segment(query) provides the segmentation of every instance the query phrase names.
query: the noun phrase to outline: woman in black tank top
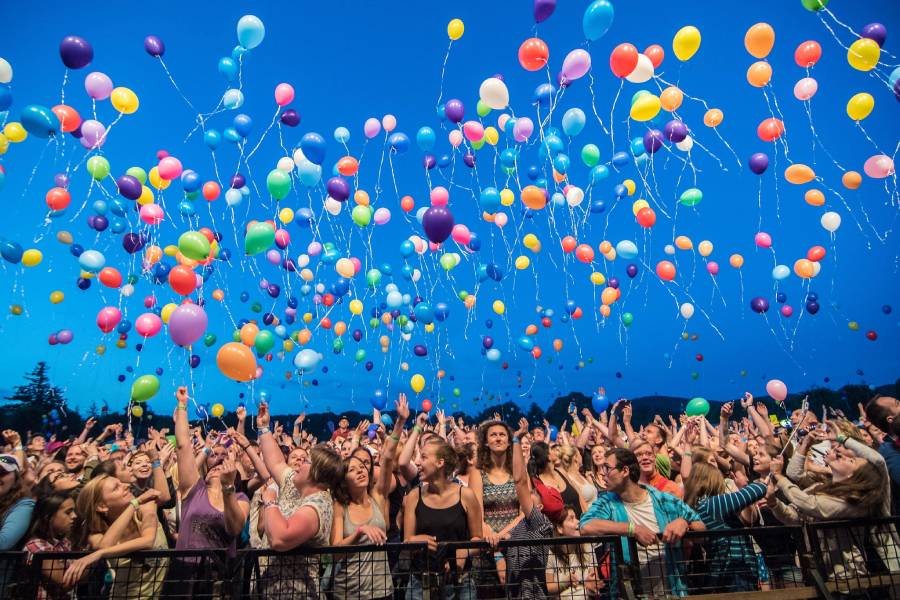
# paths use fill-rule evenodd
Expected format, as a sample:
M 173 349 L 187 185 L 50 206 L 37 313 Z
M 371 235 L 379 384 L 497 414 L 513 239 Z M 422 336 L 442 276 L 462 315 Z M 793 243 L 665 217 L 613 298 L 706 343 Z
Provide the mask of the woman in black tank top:
M 482 515 L 481 507 L 472 491 L 449 479 L 456 466 L 456 454 L 444 439 L 433 438 L 424 445 L 416 462 L 423 485 L 409 493 L 404 500 L 404 542 L 427 542 L 431 559 L 428 566 L 430 571 L 443 574 L 444 570 L 438 563 L 439 558 L 436 554 L 439 542 L 464 541 L 481 539 Z M 467 574 L 457 574 L 457 567 L 462 567 L 465 561 L 463 556 L 462 564 L 457 560 L 450 560 L 450 579 L 437 583 L 432 577 L 425 581 L 429 586 L 433 583 L 440 585 L 444 597 L 454 597 L 462 599 L 475 597 L 474 585 Z M 423 595 L 423 580 L 419 577 L 412 577 L 406 595 L 406 600 L 420 600 Z M 424 573 L 426 565 L 420 554 L 414 553 L 413 573 Z

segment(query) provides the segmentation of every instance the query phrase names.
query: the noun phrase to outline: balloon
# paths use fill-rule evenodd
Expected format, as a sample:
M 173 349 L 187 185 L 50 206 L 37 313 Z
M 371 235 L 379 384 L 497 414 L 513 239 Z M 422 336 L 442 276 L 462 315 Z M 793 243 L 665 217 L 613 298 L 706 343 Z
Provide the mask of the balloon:
M 846 109 L 848 116 L 855 121 L 860 121 L 869 116 L 874 108 L 874 99 L 869 93 L 857 93 L 849 100 Z
M 146 52 L 150 55 L 156 57 L 161 57 L 165 52 L 165 45 L 162 39 L 154 35 L 147 35 L 144 40 L 144 47 Z
M 758 137 L 764 141 L 771 142 L 781 137 L 784 132 L 784 125 L 782 121 L 773 117 L 771 117 L 762 121 L 758 127 L 757 130 Z
M 723 112 L 719 109 L 714 108 L 708 110 L 704 115 L 703 120 L 704 124 L 709 127 L 715 127 L 722 123 L 724 117 Z
M 11 64 L 4 58 L 0 57 L 0 84 L 7 84 L 11 82 L 13 75 L 13 70 Z
M 687 320 L 691 318 L 695 311 L 693 304 L 689 303 L 683 303 L 680 307 L 680 312 L 681 316 Z
M 787 397 L 788 392 L 785 383 L 777 379 L 772 379 L 766 383 L 766 393 L 777 402 L 783 402 Z
M 636 47 L 628 43 L 623 43 L 615 47 L 610 56 L 610 68 L 615 75 L 620 78 L 625 78 L 638 66 L 639 55 Z
M 236 381 L 244 382 L 249 381 L 255 378 L 257 365 L 252 352 L 248 347 L 238 342 L 229 342 L 222 346 L 217 353 L 216 361 L 219 369 L 225 376 Z
M 20 117 L 20 121 L 25 130 L 41 138 L 48 138 L 50 135 L 55 134 L 60 127 L 59 119 L 53 111 L 43 106 L 31 104 L 24 107 Z
M 160 383 L 157 377 L 153 375 L 142 375 L 133 382 L 131 389 L 131 399 L 135 402 L 145 402 L 157 394 L 160 387 Z
M 688 402 L 685 411 L 686 415 L 690 417 L 697 416 L 705 416 L 709 413 L 710 407 L 708 401 L 701 397 L 695 397 Z
M 237 38 L 239 43 L 243 48 L 252 49 L 260 45 L 265 36 L 265 27 L 262 21 L 257 17 L 253 15 L 245 15 L 238 20 L 237 27 Z
M 638 61 L 634 69 L 626 77 L 627 81 L 634 83 L 644 83 L 650 80 L 654 74 L 654 68 L 651 60 L 646 56 L 642 54 L 638 54 Z
M 131 409 L 131 414 L 136 418 L 140 418 L 144 415 L 144 410 L 142 406 L 138 405 L 134 405 Z M 124 376 L 120 376 L 123 377 L 124 379 Z
M 525 40 L 521 45 L 518 52 L 518 57 L 520 65 L 526 70 L 531 71 L 536 71 L 545 67 L 549 58 L 549 49 L 546 43 L 542 40 L 536 37 Z
M 208 324 L 208 318 L 203 308 L 197 304 L 187 303 L 177 307 L 171 315 L 168 323 L 170 336 L 175 343 L 180 346 L 189 346 L 201 338 L 205 332 Z
M 794 56 L 796 64 L 802 68 L 809 68 L 815 65 L 821 57 L 822 51 L 821 46 L 815 41 L 807 41 L 802 43 L 796 48 Z
M 757 246 L 764 248 L 770 248 L 772 245 L 772 238 L 768 233 L 764 232 L 759 232 L 754 236 L 754 241 Z
M 832 233 L 838 230 L 841 224 L 841 217 L 837 212 L 830 211 L 823 214 L 820 219 L 820 222 L 823 228 Z
M 582 23 L 583 31 L 586 38 L 591 41 L 596 41 L 606 34 L 611 26 L 614 18 L 614 8 L 609 0 L 594 0 L 586 9 L 583 16 Z
M 656 272 L 658 276 L 662 279 L 666 281 L 671 281 L 675 278 L 676 274 L 676 269 L 673 263 L 666 261 L 659 261 L 656 266 Z
M 197 286 L 197 279 L 191 268 L 185 265 L 177 265 L 170 270 L 168 274 L 168 282 L 170 287 L 177 293 L 183 296 L 191 295 Z
M 178 250 L 186 257 L 193 260 L 200 261 L 206 260 L 209 256 L 211 249 L 210 243 L 206 236 L 198 232 L 191 231 L 183 233 L 179 238 L 178 243 Z
M 877 42 L 869 38 L 862 37 L 851 44 L 848 50 L 847 57 L 848 63 L 855 69 L 865 72 L 872 70 L 878 63 L 880 56 L 881 50 Z
M 698 51 L 701 41 L 701 35 L 699 30 L 693 26 L 684 26 L 676 34 L 673 40 L 673 51 L 678 59 L 683 62 L 688 60 Z
M 810 77 L 799 79 L 794 87 L 794 94 L 797 99 L 803 101 L 807 101 L 815 95 L 818 89 L 818 83 L 814 78 Z
M 592 397 L 592 407 L 594 411 L 598 413 L 602 413 L 606 411 L 610 406 L 610 402 L 607 396 L 599 392 L 595 392 Z
M 71 199 L 70 193 L 66 189 L 59 187 L 55 187 L 48 191 L 45 196 L 45 201 L 50 210 L 57 211 L 63 210 L 70 205 Z
M 533 185 L 529 185 L 522 190 L 521 199 L 525 206 L 533 210 L 538 210 L 542 209 L 546 206 L 547 198 L 545 190 Z
M 216 403 L 212 405 L 210 412 L 212 416 L 216 418 L 220 418 L 224 415 L 225 411 L 224 406 L 220 403 Z
M 245 253 L 252 256 L 260 253 L 271 247 L 275 240 L 275 228 L 271 223 L 265 222 L 257 222 L 252 224 L 248 227 L 245 242 Z
M 509 93 L 505 83 L 499 78 L 493 77 L 484 80 L 479 89 L 479 97 L 489 108 L 497 110 L 501 110 L 507 107 L 509 103 Z
M 422 392 L 425 386 L 426 382 L 424 378 L 421 374 L 414 374 L 410 380 L 410 386 L 413 391 L 418 394 Z
M 744 43 L 746 50 L 754 57 L 760 59 L 767 57 L 770 53 L 775 43 L 775 33 L 773 28 L 767 23 L 757 23 L 749 28 L 745 34 Z
M 151 337 L 156 335 L 160 330 L 162 326 L 162 321 L 160 317 L 153 313 L 144 313 L 137 318 L 135 322 L 135 330 L 141 335 L 145 337 Z
M 423 228 L 428 239 L 434 243 L 439 244 L 444 242 L 450 235 L 454 226 L 454 221 L 453 216 L 447 207 L 443 206 L 431 206 L 425 211 L 422 221 Z
M 805 164 L 792 164 L 785 171 L 785 179 L 792 184 L 804 184 L 814 180 L 816 176 L 813 170 Z
M 590 70 L 591 64 L 591 58 L 589 53 L 582 49 L 574 49 L 565 58 L 562 67 L 562 77 L 564 82 L 574 81 L 581 78 Z
M 41 262 L 43 258 L 43 254 L 39 250 L 35 249 L 28 249 L 23 252 L 22 259 L 22 264 L 27 267 L 32 267 L 37 266 Z
M 65 37 L 60 44 L 59 50 L 62 61 L 67 68 L 72 69 L 80 69 L 88 65 L 93 60 L 93 51 L 92 47 L 88 41 L 80 37 L 74 35 Z
M 769 157 L 764 153 L 755 153 L 750 158 L 748 162 L 749 167 L 754 174 L 761 175 L 767 170 L 769 163 Z
M 753 87 L 764 87 L 770 82 L 772 75 L 772 67 L 767 61 L 758 61 L 750 66 L 746 74 L 747 80 Z
M 464 33 L 464 22 L 460 19 L 456 18 L 451 20 L 448 24 L 447 29 L 447 33 L 450 40 L 455 41 L 461 38 Z
M 877 179 L 882 179 L 893 175 L 895 171 L 894 160 L 890 157 L 884 154 L 880 154 L 870 157 L 864 164 L 864 171 L 867 176 Z
M 805 9 L 811 12 L 817 12 L 825 8 L 829 1 L 830 0 L 801 0 L 801 3 Z
M 757 313 L 761 314 L 767 312 L 769 309 L 769 304 L 768 300 L 762 297 L 756 297 L 751 300 L 750 305 L 752 310 Z
M 886 27 L 880 23 L 870 23 L 863 28 L 860 36 L 863 38 L 868 38 L 873 40 L 881 47 L 883 47 L 887 34 Z
M 659 98 L 652 94 L 648 93 L 639 97 L 631 106 L 630 115 L 635 121 L 644 122 L 654 118 L 659 112 L 661 108 L 661 104 Z
M 697 188 L 689 188 L 682 193 L 679 199 L 680 203 L 685 206 L 692 207 L 698 205 L 703 199 L 703 192 Z
M 110 96 L 110 101 L 115 109 L 124 114 L 132 114 L 137 111 L 139 104 L 138 98 L 134 92 L 128 88 L 124 87 L 118 87 L 113 89 Z

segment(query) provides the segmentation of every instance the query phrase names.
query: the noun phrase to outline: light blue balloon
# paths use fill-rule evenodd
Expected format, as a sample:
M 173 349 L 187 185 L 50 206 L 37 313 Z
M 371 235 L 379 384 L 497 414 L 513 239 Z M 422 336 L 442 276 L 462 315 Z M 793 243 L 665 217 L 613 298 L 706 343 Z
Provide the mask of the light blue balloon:
M 393 308 L 399 308 L 402 304 L 403 299 L 402 294 L 398 291 L 395 290 L 388 293 L 386 299 L 386 303 L 388 307 Z
M 232 207 L 239 205 L 243 201 L 243 196 L 239 189 L 229 188 L 225 193 L 225 201 L 227 206 Z
M 213 150 L 217 148 L 221 141 L 222 137 L 218 131 L 214 129 L 209 129 L 204 134 L 204 141 L 209 148 Z
M 632 154 L 636 157 L 640 156 L 646 153 L 646 149 L 644 145 L 642 137 L 634 137 L 631 142 L 631 150 Z
M 501 200 L 499 191 L 494 187 L 488 187 L 481 190 L 479 201 L 481 207 L 483 211 L 491 214 L 495 212 L 500 208 Z
M 281 338 L 284 339 L 287 337 L 288 333 L 286 327 L 283 325 L 277 325 L 274 329 L 274 333 Z
M 184 216 L 193 216 L 196 211 L 193 203 L 187 200 L 184 200 L 179 203 L 179 212 Z
M 420 128 L 417 133 L 416 138 L 417 145 L 421 150 L 426 152 L 431 150 L 435 147 L 436 135 L 432 128 L 426 126 Z
M 772 275 L 773 279 L 780 281 L 785 279 L 790 276 L 790 270 L 788 266 L 782 265 L 776 265 L 772 270 Z
M 86 271 L 94 273 L 99 272 L 105 264 L 105 258 L 103 254 L 95 250 L 85 250 L 79 257 L 79 266 Z
M 334 139 L 339 143 L 345 144 L 349 141 L 350 137 L 350 131 L 345 127 L 341 126 L 334 129 Z
M 623 259 L 628 260 L 636 258 L 638 255 L 638 249 L 634 242 L 627 240 L 622 240 L 616 244 L 616 250 L 617 256 Z
M 226 127 L 223 132 L 223 136 L 226 141 L 233 143 L 239 143 L 242 139 L 240 135 L 234 127 Z
M 314 369 L 319 363 L 322 357 L 319 353 L 311 349 L 301 349 L 294 358 L 294 366 L 302 373 L 307 373 Z
M 225 77 L 227 81 L 231 82 L 237 78 L 238 70 L 238 65 L 235 60 L 230 57 L 221 57 L 218 63 L 218 72 Z
M 241 17 L 237 24 L 237 36 L 239 44 L 244 48 L 248 49 L 252 49 L 260 45 L 265 36 L 265 27 L 262 21 L 254 15 L 246 15 Z
M 574 137 L 580 134 L 583 130 L 586 123 L 586 116 L 582 109 L 575 107 L 577 108 L 571 108 L 564 113 L 561 124 L 564 133 L 570 137 Z
M 110 229 L 112 233 L 118 234 L 124 232 L 127 226 L 127 223 L 121 219 L 114 218 L 110 222 Z
M 892 72 L 889 77 L 889 82 L 891 89 L 899 78 L 900 80 L 900 66 L 897 66 Z
M 423 206 L 418 209 L 416 213 L 416 218 L 419 224 L 422 224 L 425 212 L 431 207 L 428 206 Z
M 307 160 L 303 160 L 297 167 L 298 176 L 301 184 L 308 187 L 312 187 L 318 184 L 321 179 L 322 173 L 322 167 Z
M 607 166 L 603 165 L 597 165 L 592 168 L 591 175 L 592 183 L 598 183 L 605 179 L 609 177 L 609 170 Z
M 551 197 L 551 201 L 553 205 L 558 207 L 562 207 L 566 204 L 566 200 L 564 195 L 560 192 L 554 192 Z
M 105 215 L 107 212 L 107 203 L 103 200 L 97 199 L 92 204 L 92 208 L 97 215 Z
M 241 90 L 234 88 L 229 88 L 224 94 L 222 100 L 224 106 L 229 109 L 236 109 L 243 105 L 244 101 L 244 96 Z
M 485 355 L 487 359 L 491 362 L 496 362 L 500 360 L 501 354 L 500 349 L 492 348 L 487 350 Z
M 20 121 L 23 128 L 30 133 L 41 138 L 47 138 L 51 135 L 56 134 L 60 127 L 60 122 L 58 117 L 48 107 L 32 104 L 24 107 L 20 116 Z

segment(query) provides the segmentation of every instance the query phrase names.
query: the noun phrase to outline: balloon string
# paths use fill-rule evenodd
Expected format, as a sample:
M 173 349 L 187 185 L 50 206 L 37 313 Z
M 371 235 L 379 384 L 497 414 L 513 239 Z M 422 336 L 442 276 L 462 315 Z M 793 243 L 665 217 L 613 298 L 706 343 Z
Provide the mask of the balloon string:
M 249 161 L 263 142 L 269 132 L 275 124 L 278 118 L 280 111 L 280 107 L 277 107 L 270 123 L 258 141 L 256 145 L 247 156 L 245 160 Z

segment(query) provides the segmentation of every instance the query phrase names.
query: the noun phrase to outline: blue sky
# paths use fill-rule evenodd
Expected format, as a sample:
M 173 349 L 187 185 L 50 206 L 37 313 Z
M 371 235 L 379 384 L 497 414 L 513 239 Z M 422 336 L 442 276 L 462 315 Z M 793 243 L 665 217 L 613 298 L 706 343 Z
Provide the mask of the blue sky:
M 881 309 L 897 303 L 896 182 L 866 178 L 858 191 L 841 186 L 842 169 L 861 171 L 864 161 L 881 150 L 892 156 L 897 143 L 898 103 L 883 81 L 849 67 L 844 49 L 855 37 L 835 19 L 856 30 L 876 20 L 889 30 L 885 50 L 895 54 L 900 22 L 895 2 L 831 3 L 833 16 L 809 13 L 794 0 L 745 3 L 616 2 L 614 24 L 604 37 L 587 45 L 580 25 L 586 2 L 561 2 L 549 20 L 535 27 L 529 3 L 320 3 L 292 6 L 246 2 L 122 4 L 108 10 L 72 11 L 66 6 L 20 4 L 0 54 L 14 66 L 12 121 L 26 104 L 57 105 L 65 73 L 57 48 L 64 35 L 77 34 L 92 42 L 95 60 L 85 70 L 70 71 L 64 97 L 83 117 L 92 111 L 82 80 L 93 69 L 136 91 L 141 108 L 116 123 L 103 150 L 116 177 L 135 164 L 149 170 L 163 148 L 208 180 L 216 179 L 213 157 L 198 134 L 186 139 L 196 115 L 142 45 L 144 35 L 156 34 L 166 42 L 165 62 L 180 90 L 199 111 L 210 112 L 228 86 L 216 65 L 236 45 L 235 25 L 242 14 L 255 13 L 266 25 L 265 41 L 245 56 L 242 72 L 243 108 L 211 116 L 207 125 L 222 131 L 239 112 L 254 119 L 245 154 L 258 143 L 274 114 L 273 88 L 282 81 L 294 85 L 301 125 L 271 129 L 250 162 L 241 162 L 237 146 L 224 141 L 215 154 L 221 180 L 238 170 L 252 181 L 250 197 L 232 214 L 221 198 L 208 207 L 201 197 L 192 223 L 177 213 L 183 193 L 178 180 L 159 198 L 168 215 L 153 237 L 163 247 L 191 228 L 214 227 L 236 258 L 217 265 L 203 295 L 222 288 L 226 301 L 206 303 L 214 347 L 194 347 L 202 362 L 195 370 L 187 365 L 188 352 L 174 345 L 165 330 L 136 351 L 142 339 L 132 330 L 123 351 L 94 324 L 102 306 L 117 305 L 131 322 L 144 312 L 143 297 L 155 293 L 160 307 L 179 298 L 166 284 L 154 285 L 121 247 L 121 234 L 87 228 L 93 201 L 106 198 L 81 168 L 71 173 L 72 204 L 65 215 L 46 224 L 44 197 L 55 175 L 77 165 L 86 151 L 68 135 L 62 146 L 31 137 L 0 158 L 6 173 L 1 236 L 44 252 L 43 264 L 31 269 L 3 262 L 3 304 L 24 306 L 25 314 L 0 320 L 0 388 L 12 388 L 37 360 L 47 360 L 73 406 L 125 406 L 133 377 L 163 369 L 161 393 L 150 404 L 157 411 L 171 410 L 174 386 L 190 380 L 200 402 L 222 402 L 228 410 L 266 390 L 277 411 L 367 409 L 372 390 L 407 391 L 412 373 L 426 378 L 425 397 L 460 410 L 506 400 L 547 405 L 557 394 L 605 386 L 614 397 L 653 394 L 733 398 L 779 377 L 794 391 L 815 385 L 894 381 L 900 371 L 897 313 Z M 525 219 L 517 193 L 531 164 L 546 170 L 533 140 L 520 146 L 518 180 L 508 179 L 495 164 L 496 153 L 515 143 L 503 134 L 497 146 L 477 150 L 476 170 L 465 167 L 457 150 L 453 168 L 430 171 L 431 184 L 450 187 L 450 211 L 482 239 L 481 251 L 469 254 L 448 240 L 447 249 L 464 257 L 448 277 L 438 265 L 439 252 L 408 261 L 424 275 L 418 283 L 403 279 L 400 242 L 423 228 L 400 210 L 399 197 L 412 195 L 418 208 L 427 205 L 429 185 L 414 134 L 424 125 L 438 132 L 434 155 L 450 154 L 449 125 L 436 116 L 437 97 L 461 99 L 471 120 L 483 79 L 501 73 L 510 91 L 512 112 L 537 119 L 532 101 L 535 87 L 557 73 L 567 52 L 580 46 L 589 50 L 594 68 L 560 95 L 550 125 L 559 128 L 562 113 L 577 106 L 589 116 L 583 133 L 564 140 L 571 163 L 568 180 L 588 194 L 581 208 L 547 208 Z M 296 259 L 312 241 L 335 243 L 342 255 L 360 257 L 364 269 L 389 263 L 395 273 L 373 294 L 360 274 L 352 280 L 350 296 L 328 316 L 349 322 L 342 355 L 332 353 L 333 332 L 317 328 L 309 345 L 325 357 L 315 372 L 299 377 L 289 355 L 261 362 L 266 374 L 252 385 L 230 382 L 216 369 L 215 352 L 242 318 L 261 319 L 249 309 L 254 301 L 283 318 L 290 289 L 302 313 L 315 308 L 296 277 L 258 258 L 243 257 L 243 225 L 250 219 L 273 219 L 280 207 L 305 207 L 317 214 L 318 234 L 291 223 L 289 256 Z M 667 56 L 656 74 L 726 115 L 716 132 L 703 125 L 704 104 L 687 98 L 678 112 L 698 142 L 690 153 L 662 150 L 640 168 L 630 163 L 589 188 L 589 169 L 579 160 L 582 145 L 596 143 L 606 164 L 648 126 L 628 119 L 629 99 L 642 88 L 659 94 L 661 82 L 621 83 L 607 67 L 611 49 L 621 42 L 662 45 Z M 310 130 L 327 138 L 326 179 L 344 151 L 331 135 L 339 125 L 350 129 L 349 152 L 361 160 L 359 186 L 393 215 L 389 225 L 358 230 L 346 209 L 336 218 L 322 213 L 323 189 L 296 189 L 277 206 L 265 191 L 265 174 Z M 411 296 L 449 304 L 450 317 L 430 334 L 417 324 L 409 341 L 349 314 L 348 300 L 359 296 L 368 312 L 385 299 L 384 284 L 391 281 Z M 141 278 L 130 299 L 97 284 L 81 292 L 77 259 L 54 238 L 59 230 L 70 231 L 78 244 L 102 252 L 110 265 Z M 744 31 L 763 20 L 776 30 L 772 85 L 764 92 L 747 84 L 744 73 L 754 60 L 743 48 Z M 697 250 L 676 252 L 677 279 L 665 285 L 651 272 L 677 234 L 712 242 L 720 273 L 712 278 Z M 796 45 L 810 39 L 820 42 L 824 55 L 810 73 L 820 85 L 808 112 L 793 95 L 794 82 L 808 74 L 792 60 Z M 393 114 L 413 144 L 404 155 L 383 155 L 384 133 L 366 145 L 362 127 L 366 118 Z M 479 218 L 477 189 L 506 185 L 517 191 L 503 230 Z M 828 250 L 819 275 L 807 283 L 793 275 L 777 284 L 770 274 L 775 263 L 790 266 L 816 244 Z M 550 71 L 526 72 L 517 62 L 518 45 L 536 35 L 550 47 Z M 755 136 L 758 123 L 771 115 L 769 106 L 785 118 L 789 156 Z M 620 279 L 622 295 L 606 321 L 598 315 L 601 290 L 588 279 L 592 270 Z M 672 53 L 672 37 L 683 25 L 696 25 L 704 36 L 698 54 L 681 64 Z M 876 108 L 859 129 L 845 114 L 846 101 L 858 91 L 873 94 Z M 633 240 L 641 251 L 636 259 L 607 261 L 596 250 L 602 240 Z M 647 232 L 635 222 L 630 204 L 649 195 L 657 199 L 657 224 Z M 598 254 L 592 267 L 561 253 L 559 238 L 572 234 Z M 789 162 L 811 165 L 821 180 L 799 187 L 786 182 L 782 173 Z M 536 361 L 515 342 L 535 322 L 543 356 Z M 466 34 L 451 47 L 441 80 L 450 18 L 463 19 Z M 747 158 L 756 151 L 770 154 L 770 168 L 761 178 L 748 171 Z M 703 190 L 703 202 L 694 209 L 676 205 L 678 196 L 690 186 Z M 840 213 L 844 222 L 833 238 L 818 223 L 826 209 Z M 505 278 L 478 284 L 477 264 L 501 265 Z M 494 364 L 481 355 L 483 335 L 491 336 L 503 359 Z M 338 274 L 314 258 L 315 281 L 330 285 Z M 772 308 L 764 317 L 751 312 L 748 301 L 757 295 L 769 298 Z M 638 182 L 636 195 L 617 200 L 613 189 L 627 178 Z M 46 338 L 62 328 L 74 331 L 72 344 L 49 346 Z M 804 191 L 814 187 L 825 192 L 824 208 L 804 203 Z M 808 291 L 818 293 L 821 310 L 814 316 L 801 310 Z M 262 277 L 283 287 L 274 301 L 258 288 Z M 108 102 L 99 102 L 98 118 L 107 125 L 118 116 Z M 567 300 L 584 310 L 584 318 L 563 323 Z M 525 233 L 535 233 L 543 248 L 534 255 L 521 244 Z M 780 317 L 775 292 L 785 293 L 795 315 Z M 698 311 L 688 323 L 678 315 L 678 304 L 691 300 Z M 772 235 L 774 252 L 753 245 L 759 229 Z M 899 60 L 884 52 L 879 70 L 884 80 Z M 461 289 L 477 295 L 476 307 L 468 312 L 457 296 Z M 617 93 L 612 140 L 595 118 L 591 100 L 607 129 Z M 529 255 L 532 266 L 520 272 L 509 266 L 518 255 Z M 539 308 L 555 311 L 550 329 L 540 326 Z M 605 213 L 585 214 L 591 200 L 605 201 Z M 727 264 L 734 252 L 746 260 L 739 272 Z M 141 230 L 135 213 L 128 212 L 128 232 Z M 54 289 L 66 294 L 60 305 L 48 302 Z M 492 312 L 494 299 L 505 302 L 505 315 Z M 382 353 L 378 337 L 390 335 L 389 352 Z M 624 272 L 630 262 L 641 270 L 633 280 Z M 354 328 L 365 332 L 359 345 L 349 337 Z M 427 357 L 413 355 L 415 344 L 427 346 Z M 368 355 L 358 365 L 352 358 L 359 347 Z M 499 110 L 482 119 L 496 128 Z M 662 128 L 669 116 L 665 111 L 651 125 Z M 621 324 L 625 311 L 635 318 L 628 329 Z

